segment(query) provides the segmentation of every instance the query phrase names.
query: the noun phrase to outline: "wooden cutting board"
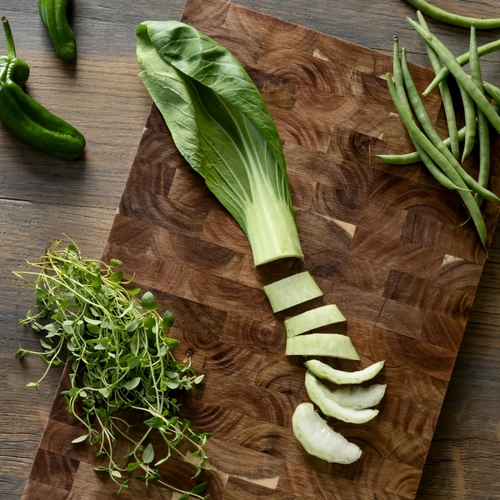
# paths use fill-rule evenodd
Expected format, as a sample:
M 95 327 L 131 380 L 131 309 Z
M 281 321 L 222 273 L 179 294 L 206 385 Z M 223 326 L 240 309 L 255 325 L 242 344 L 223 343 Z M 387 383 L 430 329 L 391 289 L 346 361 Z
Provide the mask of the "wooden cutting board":
M 378 153 L 409 151 L 412 147 L 395 112 L 386 87 L 385 74 L 392 69 L 392 57 L 220 0 L 188 0 L 182 19 L 222 43 L 238 57 L 261 90 L 282 138 L 305 261 L 254 268 L 248 243 L 241 230 L 176 151 L 163 120 L 153 105 L 103 255 L 123 260 L 125 272 L 145 290 L 153 291 L 161 306 L 174 312 L 177 322 L 171 333 L 182 342 L 177 348 L 179 359 L 189 354 L 197 372 L 205 374 L 204 383 L 183 400 L 183 412 L 199 430 L 214 433 L 207 446 L 213 468 L 209 492 L 216 499 L 414 499 L 486 256 L 471 225 L 460 225 L 467 218 L 457 195 L 441 188 L 419 164 L 406 167 L 388 167 L 375 158 Z M 389 384 L 377 418 L 363 425 L 332 422 L 333 427 L 362 448 L 362 459 L 351 465 L 332 465 L 307 455 L 292 435 L 291 419 L 295 406 L 305 400 L 303 358 L 285 356 L 284 315 L 273 315 L 261 286 L 300 269 L 310 271 L 324 293 L 323 304 L 336 303 L 347 318 L 346 329 L 361 357 L 361 362 L 332 362 L 335 366 L 352 371 L 383 359 L 387 363 L 376 381 Z M 27 499 L 102 499 L 115 497 L 117 487 L 91 470 L 98 462 L 94 449 L 70 441 L 82 432 L 66 411 L 61 397 L 56 399 L 23 496 Z M 175 498 L 166 490 L 136 481 L 120 498 Z M 180 484 L 188 484 L 191 471 L 177 461 L 165 474 Z M 440 99 L 435 93 L 425 101 L 437 126 L 444 132 Z M 499 208 L 486 202 L 484 208 L 490 239 L 499 214 Z M 412 65 L 413 76 L 421 90 L 431 78 L 431 71 Z M 493 191 L 498 192 L 498 155 L 493 154 Z M 471 158 L 467 167 L 474 171 L 476 158 Z

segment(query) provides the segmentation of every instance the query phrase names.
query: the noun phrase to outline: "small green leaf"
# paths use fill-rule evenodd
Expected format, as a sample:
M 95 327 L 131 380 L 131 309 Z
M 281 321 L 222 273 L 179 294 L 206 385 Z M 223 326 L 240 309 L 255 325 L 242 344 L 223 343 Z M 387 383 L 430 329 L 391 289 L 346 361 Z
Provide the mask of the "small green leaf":
M 124 387 L 123 388 L 129 391 L 133 390 L 134 389 L 138 386 L 141 381 L 141 378 L 139 377 L 135 377 L 122 386 Z
M 164 420 L 160 417 L 153 417 L 149 419 L 145 421 L 144 420 L 144 424 L 150 427 L 156 428 L 160 428 L 164 424 Z
M 117 284 L 121 282 L 123 278 L 123 273 L 120 271 L 116 271 L 111 274 L 108 279 L 112 282 Z
M 127 471 L 131 472 L 131 471 L 135 470 L 141 466 L 141 463 L 139 462 L 132 462 L 127 465 Z
M 112 476 L 114 477 L 121 478 L 122 476 L 123 475 L 119 472 L 121 471 L 116 470 L 112 470 L 111 473 Z
M 24 358 L 28 352 L 28 351 L 21 347 L 18 347 L 20 348 L 16 351 L 15 356 L 20 358 L 18 359 L 20 359 Z
M 178 496 L 178 500 L 189 500 L 190 496 L 188 493 L 186 493 L 182 494 L 179 498 Z
M 119 267 L 123 265 L 123 262 L 117 259 L 111 259 L 110 262 L 110 266 L 115 267 Z
M 86 435 L 82 435 L 72 440 L 71 442 L 74 443 L 74 444 L 83 442 L 89 437 L 88 434 L 84 434 Z
M 163 318 L 163 327 L 164 331 L 166 331 L 171 328 L 174 324 L 175 320 L 173 313 L 171 311 L 167 310 L 164 315 Z
M 27 384 L 26 387 L 31 388 L 36 388 L 38 391 L 39 385 L 37 382 L 31 382 Z
M 153 295 L 150 291 L 146 291 L 142 297 L 141 302 L 141 307 L 142 307 L 144 311 L 149 312 L 156 311 L 157 309 L 157 304 L 156 300 Z
M 199 494 L 203 493 L 206 489 L 208 485 L 208 482 L 204 482 L 195 486 L 191 491 L 191 492 L 195 494 Z
M 154 460 L 154 449 L 152 443 L 149 443 L 144 450 L 142 454 L 142 457 L 143 463 L 149 464 L 150 463 Z

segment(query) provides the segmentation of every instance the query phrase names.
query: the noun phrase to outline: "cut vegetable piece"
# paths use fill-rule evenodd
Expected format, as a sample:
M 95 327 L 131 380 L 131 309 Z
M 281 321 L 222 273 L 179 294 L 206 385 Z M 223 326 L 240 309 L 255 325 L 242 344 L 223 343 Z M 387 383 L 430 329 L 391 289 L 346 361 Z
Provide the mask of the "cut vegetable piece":
M 330 304 L 319 307 L 310 310 L 295 316 L 285 319 L 284 323 L 287 337 L 292 337 L 325 326 L 346 321 L 346 319 L 335 304 Z
M 360 448 L 355 444 L 350 442 L 340 434 L 334 431 L 318 413 L 314 409 L 313 405 L 307 401 L 298 405 L 292 417 L 292 426 L 294 434 L 297 439 L 308 453 L 330 463 L 350 464 L 359 459 L 362 453 Z
M 384 361 L 377 362 L 361 370 L 353 372 L 347 372 L 342 370 L 338 370 L 319 360 L 312 359 L 305 362 L 305 365 L 316 377 L 327 380 L 336 384 L 358 384 L 372 379 L 378 374 L 384 365 Z
M 375 406 L 382 400 L 387 386 L 384 384 L 373 384 L 372 386 L 366 387 L 359 385 L 355 385 L 328 390 L 325 395 L 334 402 L 344 407 L 359 410 L 361 410 Z
M 308 271 L 304 271 L 272 283 L 263 287 L 265 293 L 269 300 L 272 309 L 275 313 L 316 298 L 321 297 L 323 293 L 318 286 L 312 276 Z
M 332 398 L 330 389 L 319 381 L 312 373 L 308 371 L 305 376 L 305 386 L 309 397 L 320 409 L 324 415 L 336 418 L 345 422 L 358 424 L 368 422 L 378 414 L 378 410 L 374 409 L 356 409 L 342 406 Z
M 292 355 L 315 356 L 327 356 L 345 359 L 356 360 L 360 360 L 359 356 L 354 347 L 351 340 L 348 336 L 340 334 L 324 333 L 313 333 L 287 338 L 286 345 L 286 355 Z

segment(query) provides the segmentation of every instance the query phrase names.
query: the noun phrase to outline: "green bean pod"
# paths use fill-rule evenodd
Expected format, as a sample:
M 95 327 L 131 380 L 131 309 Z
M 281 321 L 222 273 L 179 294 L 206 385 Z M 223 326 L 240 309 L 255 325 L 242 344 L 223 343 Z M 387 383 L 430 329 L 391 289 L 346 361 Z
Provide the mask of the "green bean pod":
M 500 28 L 500 18 L 477 18 L 459 15 L 436 7 L 423 0 L 408 0 L 409 3 L 422 12 L 430 17 L 445 23 L 448 24 L 460 27 L 469 28 L 473 22 L 476 24 L 477 29 L 481 29 L 486 30 Z
M 478 89 L 469 76 L 464 71 L 453 55 L 449 50 L 439 39 L 410 18 L 406 18 L 408 22 L 422 38 L 432 46 L 442 61 L 448 68 L 457 81 L 470 96 L 484 113 L 496 130 L 500 133 L 500 117 L 493 108 L 488 100 L 482 92 Z
M 447 78 L 450 73 L 447 67 L 443 66 L 439 72 L 424 91 L 422 95 L 426 96 L 439 85 L 440 82 Z M 477 47 L 479 58 L 490 53 L 500 50 L 500 39 L 498 39 L 481 46 Z M 463 66 L 469 63 L 470 59 L 470 52 L 467 52 L 456 57 L 457 63 Z
M 420 158 L 432 176 L 442 185 L 448 189 L 455 190 L 459 190 L 463 188 L 458 186 L 442 171 L 431 156 L 426 150 L 425 143 L 422 139 L 423 135 L 416 125 L 412 117 L 412 109 L 405 90 L 401 61 L 399 53 L 399 44 L 398 39 L 395 35 L 394 40 L 394 52 L 393 63 L 394 79 L 395 83 L 392 86 L 398 98 L 398 102 L 401 109 L 396 106 L 398 113 L 406 127 L 409 135 L 415 147 Z M 411 126 L 406 125 L 405 120 L 411 121 Z
M 490 201 L 500 203 L 500 198 L 480 184 L 471 176 L 465 170 L 446 146 L 435 129 L 425 108 L 421 100 L 410 73 L 404 51 L 403 50 L 401 61 L 402 70 L 404 82 L 409 100 L 417 118 L 430 141 L 443 156 L 447 162 L 458 174 L 469 188 L 477 192 Z
M 477 108 L 478 133 L 479 151 L 479 166 L 478 183 L 487 189 L 489 183 L 491 154 L 490 149 L 489 123 L 483 112 Z M 480 63 L 477 47 L 476 32 L 476 27 L 472 23 L 470 33 L 470 71 L 472 80 L 481 92 L 484 92 L 482 73 Z M 481 206 L 483 199 L 479 194 L 476 197 L 477 204 Z
M 70 0 L 38 0 L 39 15 L 48 33 L 58 56 L 64 60 L 72 60 L 76 59 L 76 41 L 74 33 L 69 23 L 67 16 L 67 7 Z
M 392 165 L 410 165 L 421 161 L 421 159 L 418 151 L 407 152 L 409 153 L 397 154 L 380 154 L 375 156 L 385 163 Z M 463 141 L 465 137 L 466 128 L 465 126 L 459 129 L 457 134 L 459 143 Z M 450 138 L 448 137 L 444 139 L 443 138 L 443 142 L 449 149 L 450 145 Z
M 85 138 L 78 130 L 60 118 L 54 115 L 23 91 L 23 87 L 29 75 L 29 67 L 24 61 L 16 57 L 14 43 L 9 23 L 6 18 L 2 16 L 2 23 L 8 47 L 8 52 L 7 56 L 0 57 L 0 120 L 5 126 L 26 143 L 43 152 L 65 159 L 76 159 L 83 153 L 85 146 Z
M 458 188 L 457 190 L 469 212 L 483 247 L 486 248 L 487 232 L 486 226 L 479 207 L 471 192 L 467 188 L 463 180 L 443 156 L 418 127 L 400 100 L 389 72 L 387 75 L 387 83 L 390 94 L 397 111 L 408 131 L 435 162 Z
M 443 106 L 448 128 L 450 143 L 450 149 L 453 155 L 457 158 L 459 157 L 459 147 L 458 130 L 453 99 L 447 81 L 444 80 L 438 85 L 442 100 Z M 435 74 L 436 74 L 441 70 L 442 65 L 435 51 L 427 44 L 425 44 L 428 55 Z M 428 29 L 427 24 L 421 12 L 417 11 L 418 22 L 425 28 Z

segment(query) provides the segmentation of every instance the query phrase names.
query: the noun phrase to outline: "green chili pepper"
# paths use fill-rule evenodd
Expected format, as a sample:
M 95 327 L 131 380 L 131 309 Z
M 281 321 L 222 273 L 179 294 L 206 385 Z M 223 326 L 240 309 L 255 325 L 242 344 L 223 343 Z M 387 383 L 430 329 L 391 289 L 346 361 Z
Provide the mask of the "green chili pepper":
M 39 14 L 59 57 L 64 60 L 72 60 L 76 59 L 76 42 L 74 33 L 68 21 L 67 14 L 67 7 L 70 0 L 38 0 Z
M 2 23 L 7 44 L 7 56 L 0 56 L 0 120 L 9 129 L 21 139 L 32 146 L 46 153 L 66 159 L 75 159 L 82 154 L 85 146 L 85 138 L 78 130 L 60 118 L 51 113 L 27 94 L 23 89 L 28 78 L 30 70 L 26 62 L 16 57 L 15 46 L 10 26 L 7 19 L 2 15 Z

